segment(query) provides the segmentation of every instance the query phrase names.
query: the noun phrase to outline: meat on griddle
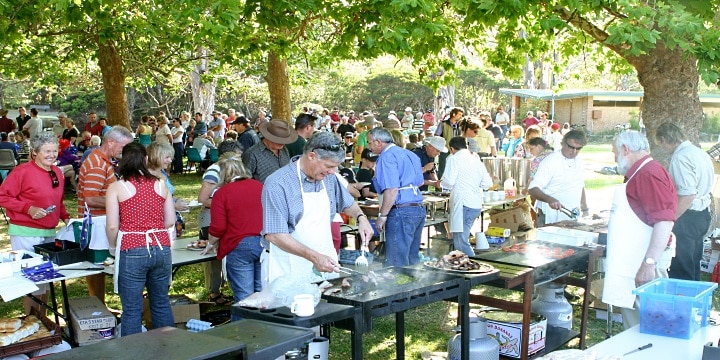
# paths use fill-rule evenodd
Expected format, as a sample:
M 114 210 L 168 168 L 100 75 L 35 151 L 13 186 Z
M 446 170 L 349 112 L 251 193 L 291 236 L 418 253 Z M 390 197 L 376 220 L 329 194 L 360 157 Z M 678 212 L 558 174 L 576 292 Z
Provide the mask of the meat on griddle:
M 575 250 L 571 249 L 567 249 L 558 246 L 536 245 L 529 245 L 526 243 L 518 243 L 507 247 L 502 247 L 502 252 L 513 252 L 521 254 L 525 254 L 530 253 L 535 254 L 552 259 L 561 259 L 566 258 L 575 254 Z

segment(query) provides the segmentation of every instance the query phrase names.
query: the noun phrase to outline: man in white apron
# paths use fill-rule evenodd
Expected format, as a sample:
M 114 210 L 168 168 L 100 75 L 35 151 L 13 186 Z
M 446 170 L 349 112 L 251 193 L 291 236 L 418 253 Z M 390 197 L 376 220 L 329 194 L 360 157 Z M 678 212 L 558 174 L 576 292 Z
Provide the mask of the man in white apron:
M 627 329 L 639 323 L 639 311 L 636 297 L 632 292 L 636 287 L 660 277 L 667 278 L 671 259 L 674 254 L 674 244 L 671 238 L 671 234 L 678 202 L 674 186 L 667 170 L 650 156 L 648 141 L 645 136 L 635 131 L 626 131 L 618 135 L 613 148 L 618 166 L 618 173 L 625 175 L 625 183 L 616 187 L 608 227 L 606 272 L 602 299 L 605 303 L 621 307 L 624 327 Z
M 582 161 L 578 156 L 579 152 L 588 141 L 583 131 L 571 130 L 564 136 L 561 149 L 547 156 L 540 164 L 536 173 L 528 187 L 530 195 L 537 200 L 536 205 L 539 210 L 538 215 L 538 227 L 557 222 L 570 219 L 567 215 L 560 211 L 563 206 L 568 209 L 580 208 L 583 216 L 587 215 L 588 209 L 586 201 L 584 186 L 584 166 Z
M 668 168 L 670 174 L 675 185 L 678 198 L 678 206 L 675 224 L 673 230 L 677 240 L 677 256 L 673 259 L 669 277 L 677 279 L 699 281 L 701 272 L 699 265 L 703 251 L 703 240 L 708 233 L 711 223 L 711 216 L 708 208 L 712 201 L 711 191 L 714 180 L 714 168 L 710 156 L 704 151 L 690 142 L 678 126 L 668 122 L 660 125 L 656 131 L 657 145 L 672 155 Z
M 470 229 L 481 211 L 483 200 L 483 191 L 493 185 L 492 179 L 478 157 L 469 151 L 466 139 L 462 137 L 454 137 L 449 141 L 451 155 L 448 159 L 440 184 L 443 189 L 450 189 L 449 229 L 453 234 L 454 249 L 461 251 L 469 256 L 475 256 L 474 252 L 469 242 Z
M 324 132 L 318 132 L 309 139 L 305 146 L 303 155 L 295 157 L 289 163 L 272 174 L 266 179 L 262 193 L 263 213 L 263 234 L 269 243 L 269 252 L 263 262 L 263 268 L 267 275 L 263 285 L 268 284 L 279 277 L 288 275 L 300 279 L 326 278 L 336 271 L 338 266 L 338 256 L 333 246 L 331 230 L 331 222 L 335 214 L 342 211 L 358 220 L 358 232 L 365 246 L 373 234 L 373 229 L 354 199 L 333 175 L 337 166 L 344 160 L 345 154 L 341 139 L 335 134 Z

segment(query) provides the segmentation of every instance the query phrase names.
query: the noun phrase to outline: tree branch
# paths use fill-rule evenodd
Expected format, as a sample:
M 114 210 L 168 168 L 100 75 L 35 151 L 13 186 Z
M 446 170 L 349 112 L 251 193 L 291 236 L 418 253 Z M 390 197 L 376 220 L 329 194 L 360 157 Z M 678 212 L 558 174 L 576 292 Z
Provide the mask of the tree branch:
M 629 61 L 633 57 L 629 55 L 624 47 L 616 45 L 607 44 L 606 41 L 609 35 L 590 21 L 579 15 L 575 12 L 571 12 L 567 9 L 558 5 L 552 10 L 562 19 L 574 27 L 582 31 L 591 37 L 597 42 L 610 49 Z

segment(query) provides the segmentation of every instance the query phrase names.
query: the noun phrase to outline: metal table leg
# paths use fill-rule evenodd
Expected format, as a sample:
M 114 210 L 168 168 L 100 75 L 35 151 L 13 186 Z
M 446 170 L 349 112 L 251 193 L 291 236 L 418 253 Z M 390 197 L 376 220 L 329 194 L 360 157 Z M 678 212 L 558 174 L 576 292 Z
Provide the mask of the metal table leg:
M 397 311 L 396 314 L 396 358 L 399 360 L 405 359 L 405 344 L 404 333 L 405 335 L 404 326 L 404 311 Z

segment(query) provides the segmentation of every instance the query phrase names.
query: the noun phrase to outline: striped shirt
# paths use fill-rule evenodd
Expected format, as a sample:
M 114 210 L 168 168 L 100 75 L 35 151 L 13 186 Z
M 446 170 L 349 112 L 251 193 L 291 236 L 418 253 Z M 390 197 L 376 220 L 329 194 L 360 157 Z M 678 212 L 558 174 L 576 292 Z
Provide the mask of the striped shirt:
M 111 159 L 99 149 L 94 149 L 87 157 L 80 167 L 78 185 L 78 214 L 82 214 L 84 210 L 85 199 L 92 197 L 105 197 L 109 185 L 117 181 L 115 170 Z M 105 214 L 106 211 L 104 207 L 95 207 L 89 206 L 91 214 L 100 216 Z

